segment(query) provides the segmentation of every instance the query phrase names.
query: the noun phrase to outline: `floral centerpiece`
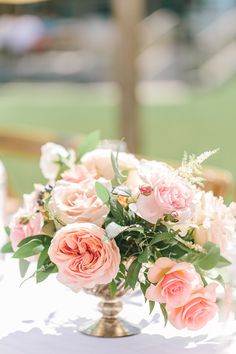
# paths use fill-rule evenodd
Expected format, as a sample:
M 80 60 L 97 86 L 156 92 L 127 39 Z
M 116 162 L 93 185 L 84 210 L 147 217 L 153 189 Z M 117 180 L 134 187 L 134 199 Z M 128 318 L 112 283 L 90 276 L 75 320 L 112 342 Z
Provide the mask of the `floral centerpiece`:
M 42 147 L 40 163 L 41 171 L 48 182 L 45 186 L 37 185 L 32 193 L 24 196 L 24 203 L 12 218 L 8 230 L 10 242 L 2 248 L 4 252 L 13 251 L 13 257 L 19 259 L 21 273 L 24 278 L 31 261 L 37 261 L 34 275 L 37 283 L 44 281 L 50 274 L 57 273 L 57 280 L 76 292 L 85 289 L 106 289 L 111 299 L 122 289 L 133 289 L 140 288 L 152 311 L 156 303 L 160 305 L 165 321 L 169 320 L 178 329 L 186 328 L 196 330 L 202 327 L 216 315 L 218 308 L 216 302 L 216 289 L 219 283 L 223 285 L 223 277 L 217 273 L 217 269 L 231 264 L 227 259 L 227 251 L 236 228 L 235 205 L 226 206 L 222 198 L 215 197 L 211 192 L 202 191 L 201 164 L 214 152 L 207 152 L 197 157 L 185 156 L 181 166 L 175 169 L 164 163 L 155 161 L 139 160 L 132 154 L 96 148 L 99 141 L 99 132 L 93 132 L 81 143 L 77 152 L 49 142 Z

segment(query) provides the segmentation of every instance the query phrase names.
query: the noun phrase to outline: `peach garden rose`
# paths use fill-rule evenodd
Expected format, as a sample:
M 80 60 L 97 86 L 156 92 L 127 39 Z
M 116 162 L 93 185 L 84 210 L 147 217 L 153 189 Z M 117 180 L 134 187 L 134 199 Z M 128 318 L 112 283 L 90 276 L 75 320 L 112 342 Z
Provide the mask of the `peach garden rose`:
M 57 266 L 59 270 L 58 276 L 58 280 L 76 292 L 83 288 L 90 288 L 98 284 L 105 284 L 110 283 L 117 273 L 119 269 L 120 259 L 119 249 L 114 240 L 102 241 L 105 231 L 96 225 L 89 223 L 75 223 L 61 228 L 55 235 L 49 249 L 49 254 L 50 258 Z
M 72 183 L 62 180 L 57 182 L 52 192 L 52 196 L 49 205 L 49 209 L 51 216 L 55 218 L 60 223 L 64 225 L 76 222 L 89 222 L 102 226 L 103 223 L 108 213 L 108 208 L 98 197 L 95 190 L 95 184 L 96 180 L 88 178 L 78 183 Z
M 202 283 L 199 274 L 195 270 L 194 266 L 190 263 L 184 262 L 177 263 L 166 257 L 160 257 L 155 263 L 155 265 L 150 268 L 148 272 L 148 277 L 149 281 L 157 285 L 151 285 L 146 292 L 146 297 L 148 300 L 157 301 L 161 303 L 166 303 L 168 306 L 175 307 L 183 306 L 189 299 L 193 291 L 201 287 Z

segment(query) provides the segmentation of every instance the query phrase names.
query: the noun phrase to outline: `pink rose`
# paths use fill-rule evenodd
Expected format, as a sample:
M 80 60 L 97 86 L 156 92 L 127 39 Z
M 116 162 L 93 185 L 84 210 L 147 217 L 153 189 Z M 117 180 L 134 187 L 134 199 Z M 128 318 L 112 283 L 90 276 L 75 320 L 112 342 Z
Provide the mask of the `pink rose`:
M 90 172 L 96 170 L 99 177 L 103 177 L 111 181 L 115 176 L 111 160 L 111 154 L 112 150 L 108 149 L 97 149 L 87 153 L 83 156 L 81 160 L 82 164 L 86 166 Z M 134 155 L 123 152 L 118 153 L 118 164 L 121 171 L 128 170 L 137 169 L 139 162 Z M 116 152 L 113 153 L 116 155 Z
M 51 199 L 49 203 L 49 210 L 52 216 L 60 223 L 65 225 L 76 222 L 90 222 L 96 224 L 101 227 L 109 211 L 108 207 L 102 203 L 102 201 L 97 196 L 95 189 L 95 184 L 96 180 L 92 179 L 87 179 L 77 183 L 72 183 L 64 181 L 58 181 L 53 189 Z
M 140 169 L 140 175 L 145 183 L 144 188 L 146 190 L 148 186 L 149 193 L 144 193 L 142 187 L 140 189 L 141 192 L 136 203 L 137 212 L 142 218 L 153 224 L 155 224 L 157 220 L 167 214 L 171 214 L 181 222 L 185 221 L 190 219 L 195 208 L 195 189 L 186 181 L 177 175 L 175 171 L 167 167 L 165 164 L 151 162 L 149 163 L 144 163 Z
M 120 259 L 120 255 L 119 250 L 114 240 L 104 241 L 102 239 L 105 234 L 105 230 L 91 223 L 75 223 L 64 227 L 57 231 L 49 249 L 49 253 L 50 259 L 59 267 L 58 280 L 76 292 L 78 292 L 82 287 L 91 288 L 98 284 L 106 284 L 110 283 L 117 273 L 119 269 Z
M 169 308 L 169 319 L 173 326 L 180 329 L 186 328 L 190 330 L 197 330 L 205 326 L 208 322 L 214 318 L 216 314 L 218 309 L 216 303 L 216 290 L 217 284 L 212 283 L 204 288 L 199 289 L 193 293 L 188 301 L 184 306 L 177 308 Z
M 96 171 L 88 171 L 88 170 L 85 166 L 81 165 L 77 165 L 71 169 L 65 171 L 62 175 L 63 180 L 68 181 L 66 182 L 78 183 L 88 178 L 96 178 Z
M 44 224 L 44 219 L 42 214 L 38 210 L 37 200 L 39 191 L 41 187 L 40 185 L 35 186 L 36 190 L 29 194 L 23 194 L 23 207 L 18 210 L 13 216 L 10 223 L 10 238 L 12 245 L 13 249 L 16 250 L 18 245 L 24 238 L 35 235 L 40 234 L 41 231 Z
M 41 231 L 44 223 L 43 217 L 41 213 L 34 213 L 34 214 L 30 216 L 26 214 L 24 209 L 19 209 L 19 211 L 14 215 L 11 223 L 10 224 L 10 238 L 14 252 L 16 250 L 18 245 L 24 238 L 40 234 Z
M 194 266 L 190 263 L 184 262 L 177 263 L 173 261 L 166 257 L 161 257 L 156 261 L 154 266 L 149 269 L 148 274 L 148 279 L 153 283 L 157 283 L 156 285 L 152 285 L 147 289 L 145 297 L 149 300 L 156 301 L 162 303 L 167 303 L 168 306 L 175 307 L 183 306 L 189 299 L 192 292 L 202 286 L 202 283 L 199 274 L 195 270 Z

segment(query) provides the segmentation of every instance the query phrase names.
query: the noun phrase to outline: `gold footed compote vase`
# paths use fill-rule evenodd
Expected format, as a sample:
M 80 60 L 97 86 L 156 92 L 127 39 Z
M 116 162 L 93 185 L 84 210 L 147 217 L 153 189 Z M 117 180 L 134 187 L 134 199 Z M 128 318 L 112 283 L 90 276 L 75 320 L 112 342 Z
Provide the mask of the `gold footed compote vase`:
M 120 298 L 128 292 L 127 288 L 125 289 L 123 284 L 120 284 L 117 289 L 116 293 L 114 297 L 112 296 L 108 285 L 98 285 L 91 289 L 85 289 L 85 292 L 89 294 L 94 295 L 103 299 L 98 303 L 98 308 L 102 315 L 100 319 L 94 322 L 88 324 L 80 328 L 79 329 L 81 333 L 92 336 L 112 338 L 113 337 L 122 337 L 134 335 L 140 333 L 140 328 L 122 319 L 118 316 L 121 311 L 123 306 Z

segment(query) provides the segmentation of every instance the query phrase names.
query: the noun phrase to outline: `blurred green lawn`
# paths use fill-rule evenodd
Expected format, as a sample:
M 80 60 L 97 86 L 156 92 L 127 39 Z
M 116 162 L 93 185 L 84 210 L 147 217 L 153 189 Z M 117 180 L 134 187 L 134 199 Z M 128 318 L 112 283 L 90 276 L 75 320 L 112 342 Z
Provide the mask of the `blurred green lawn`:
M 141 138 L 140 153 L 157 158 L 180 160 L 184 150 L 190 153 L 199 153 L 206 150 L 220 147 L 220 152 L 210 160 L 210 164 L 228 169 L 236 175 L 236 165 L 235 161 L 236 143 L 235 135 L 236 127 L 236 79 L 222 87 L 211 91 L 194 92 L 185 102 L 171 105 L 142 105 L 140 126 Z M 17 84 L 17 85 L 0 86 L 0 128 L 6 128 L 10 130 L 29 130 L 47 129 L 63 133 L 87 133 L 99 128 L 103 138 L 121 138 L 118 119 L 119 109 L 117 102 L 110 95 L 93 91 L 80 90 L 74 85 L 55 85 L 51 86 Z M 39 168 L 36 161 L 23 161 L 12 157 L 0 155 L 9 173 L 11 182 L 18 193 L 31 190 L 33 182 L 40 178 Z

